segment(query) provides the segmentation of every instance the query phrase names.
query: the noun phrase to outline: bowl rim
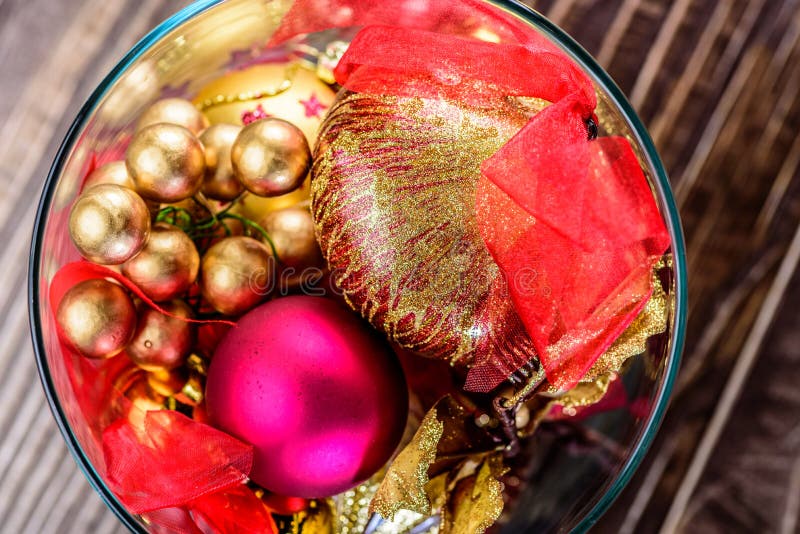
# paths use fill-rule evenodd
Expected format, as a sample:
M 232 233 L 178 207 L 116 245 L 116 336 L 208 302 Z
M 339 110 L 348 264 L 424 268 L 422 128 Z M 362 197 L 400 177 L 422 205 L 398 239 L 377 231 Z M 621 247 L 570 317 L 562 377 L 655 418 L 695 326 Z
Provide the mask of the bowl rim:
M 654 173 L 654 185 L 665 207 L 663 214 L 671 239 L 675 285 L 674 323 L 664 379 L 654 401 L 654 408 L 633 446 L 633 451 L 617 474 L 608 484 L 602 496 L 571 531 L 579 533 L 585 532 L 598 521 L 628 483 L 649 449 L 664 417 L 680 363 L 686 328 L 687 296 L 686 252 L 680 218 L 665 170 L 651 138 L 622 91 L 587 51 L 565 32 L 536 11 L 514 0 L 483 0 L 528 22 L 561 46 L 603 89 L 627 121 L 634 137 L 644 151 L 644 157 Z M 49 372 L 38 304 L 40 300 L 39 276 L 46 215 L 52 203 L 59 176 L 73 148 L 88 120 L 110 88 L 135 61 L 178 26 L 220 4 L 226 0 L 197 0 L 169 17 L 148 33 L 131 48 L 104 78 L 83 105 L 68 130 L 58 150 L 44 183 L 34 223 L 28 266 L 28 304 L 29 322 L 38 373 L 48 404 L 70 452 L 90 484 L 121 522 L 131 531 L 143 534 L 147 532 L 111 491 L 91 464 L 69 424 L 62 406 L 55 393 L 55 387 Z

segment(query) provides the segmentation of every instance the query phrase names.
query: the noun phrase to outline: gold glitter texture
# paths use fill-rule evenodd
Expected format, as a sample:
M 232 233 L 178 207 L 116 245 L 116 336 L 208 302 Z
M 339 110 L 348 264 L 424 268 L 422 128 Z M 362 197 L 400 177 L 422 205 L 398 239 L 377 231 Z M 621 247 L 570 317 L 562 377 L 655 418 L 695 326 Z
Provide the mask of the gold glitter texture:
M 321 128 L 312 171 L 312 208 L 318 239 L 339 288 L 350 305 L 395 342 L 416 353 L 467 365 L 491 359 L 506 377 L 535 356 L 532 344 L 508 297 L 506 283 L 483 243 L 473 209 L 481 162 L 490 156 L 524 125 L 532 114 L 546 104 L 540 101 L 497 101 L 494 107 L 478 110 L 448 101 L 343 93 L 336 100 Z
M 423 419 L 419 428 L 410 442 L 398 455 L 392 463 L 369 508 L 371 513 L 377 513 L 390 521 L 401 508 L 425 515 L 431 512 L 431 503 L 425 490 L 429 479 L 428 470 L 436 459 L 438 445 L 444 430 L 444 424 L 438 419 L 437 408 L 433 407 Z
M 474 476 L 466 478 L 459 482 L 452 494 L 448 506 L 443 507 L 440 534 L 481 534 L 496 522 L 502 512 L 504 506 L 503 493 L 504 486 L 499 479 L 508 469 L 504 466 L 501 454 L 492 454 L 485 458 Z

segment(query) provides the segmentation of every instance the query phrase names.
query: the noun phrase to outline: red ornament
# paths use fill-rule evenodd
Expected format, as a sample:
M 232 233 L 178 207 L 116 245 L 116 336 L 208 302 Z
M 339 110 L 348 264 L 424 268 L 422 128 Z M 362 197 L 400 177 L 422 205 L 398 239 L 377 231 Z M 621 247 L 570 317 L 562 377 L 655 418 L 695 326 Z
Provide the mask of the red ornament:
M 329 299 L 307 296 L 289 296 L 266 303 L 244 315 L 218 346 L 209 369 L 206 395 L 208 414 L 212 424 L 255 446 L 255 459 L 251 478 L 263 487 L 278 494 L 309 498 L 330 496 L 351 488 L 369 477 L 384 465 L 395 449 L 403 433 L 408 410 L 408 395 L 402 368 L 387 343 L 356 316 Z

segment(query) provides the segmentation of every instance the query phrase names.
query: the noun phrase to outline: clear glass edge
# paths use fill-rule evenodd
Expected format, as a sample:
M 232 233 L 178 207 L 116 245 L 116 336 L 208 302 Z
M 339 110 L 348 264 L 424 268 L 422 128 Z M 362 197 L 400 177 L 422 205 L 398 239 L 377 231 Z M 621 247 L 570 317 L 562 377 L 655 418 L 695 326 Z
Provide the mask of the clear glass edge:
M 664 201 L 666 211 L 665 216 L 672 243 L 676 294 L 675 320 L 665 378 L 656 397 L 655 407 L 634 447 L 634 451 L 602 497 L 571 532 L 575 534 L 587 532 L 610 507 L 630 480 L 648 451 L 662 422 L 669 404 L 669 398 L 678 372 L 685 339 L 687 303 L 686 249 L 680 218 L 667 175 L 652 139 L 622 91 L 605 71 L 583 47 L 569 35 L 536 11 L 514 0 L 487 0 L 491 3 L 531 22 L 555 41 L 561 43 L 581 66 L 592 75 L 607 93 L 627 120 L 651 167 L 655 172 L 655 185 Z
M 40 300 L 38 277 L 41 266 L 41 253 L 46 223 L 45 217 L 52 203 L 56 183 L 75 143 L 88 120 L 110 88 L 130 66 L 144 54 L 148 49 L 186 21 L 222 2 L 224 0 L 198 0 L 169 17 L 138 41 L 113 68 L 88 98 L 76 116 L 59 148 L 44 184 L 35 219 L 29 259 L 28 282 L 28 303 L 29 321 L 33 342 L 33 347 L 40 379 L 49 405 L 59 429 L 67 444 L 69 451 L 93 488 L 118 518 L 131 532 L 147 534 L 146 530 L 122 504 L 104 482 L 84 453 L 74 433 L 67 422 L 63 408 L 54 393 L 55 389 L 48 370 L 41 324 L 37 304 Z
M 685 337 L 687 300 L 686 285 L 685 245 L 678 212 L 667 176 L 652 140 L 625 96 L 611 78 L 575 40 L 539 13 L 515 0 L 486 0 L 491 3 L 533 23 L 539 29 L 566 47 L 576 61 L 598 81 L 627 119 L 655 174 L 657 188 L 663 199 L 667 210 L 665 214 L 673 248 L 673 267 L 676 274 L 676 318 L 665 379 L 656 398 L 655 408 L 634 448 L 634 452 L 603 496 L 571 532 L 583 533 L 598 521 L 629 481 L 646 454 L 663 419 L 678 370 Z M 38 274 L 41 266 L 40 256 L 44 229 L 46 222 L 43 218 L 51 205 L 56 183 L 65 162 L 86 121 L 110 88 L 127 68 L 155 43 L 184 22 L 225 0 L 199 0 L 177 12 L 160 24 L 139 41 L 117 64 L 88 98 L 70 127 L 58 151 L 44 184 L 35 220 L 29 259 L 28 284 L 28 307 L 33 346 L 40 378 L 49 406 L 72 455 L 94 489 L 125 526 L 133 532 L 147 534 L 140 523 L 130 514 L 106 485 L 84 454 L 76 437 L 67 422 L 63 409 L 54 394 L 54 385 L 49 375 L 37 306 L 39 299 Z

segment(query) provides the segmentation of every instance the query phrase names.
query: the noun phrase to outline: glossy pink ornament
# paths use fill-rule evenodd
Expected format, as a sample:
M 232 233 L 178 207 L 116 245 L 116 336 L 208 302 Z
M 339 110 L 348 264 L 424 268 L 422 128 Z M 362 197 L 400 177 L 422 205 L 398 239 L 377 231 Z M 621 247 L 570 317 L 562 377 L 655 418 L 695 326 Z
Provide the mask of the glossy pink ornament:
M 402 368 L 385 340 L 359 318 L 332 300 L 308 296 L 290 296 L 268 302 L 244 315 L 218 346 L 209 369 L 206 390 L 208 416 L 213 425 L 255 446 L 255 458 L 251 478 L 265 488 L 278 494 L 309 498 L 326 497 L 342 492 L 367 479 L 385 464 L 394 451 L 402 435 L 407 417 L 408 395 Z

